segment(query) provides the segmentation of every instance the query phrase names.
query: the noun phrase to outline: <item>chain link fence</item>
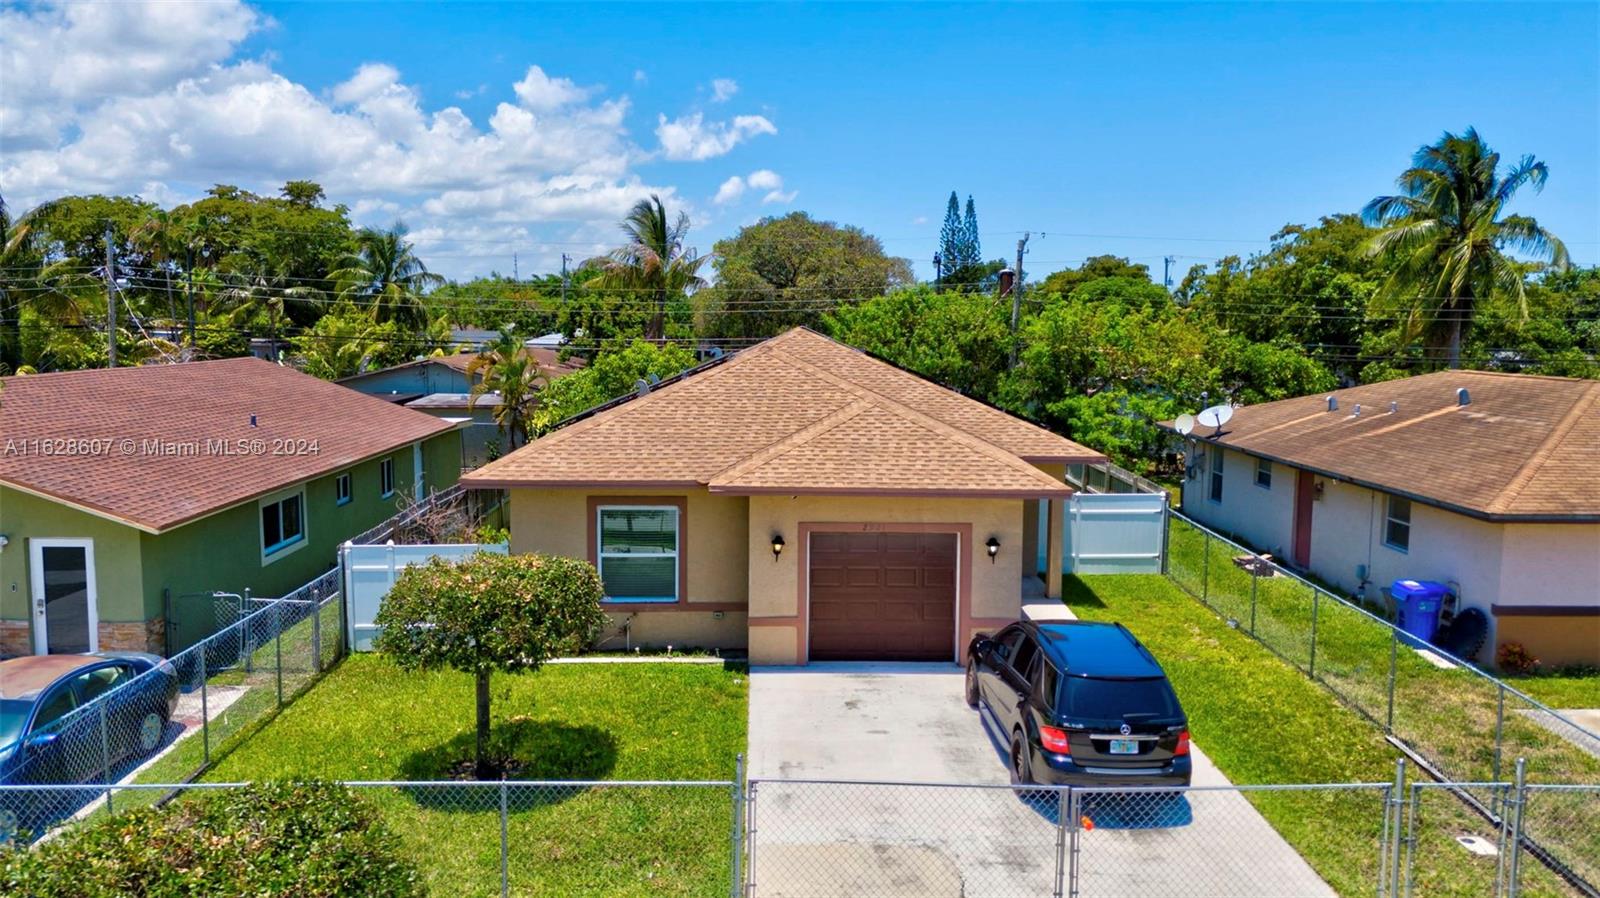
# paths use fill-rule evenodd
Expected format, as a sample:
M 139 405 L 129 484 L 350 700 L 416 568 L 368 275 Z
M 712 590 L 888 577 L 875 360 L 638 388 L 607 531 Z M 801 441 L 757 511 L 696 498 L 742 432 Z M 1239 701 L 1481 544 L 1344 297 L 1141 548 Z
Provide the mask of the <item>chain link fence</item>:
M 52 722 L 29 733 L 17 750 L 25 755 L 3 773 L 6 784 L 61 787 L 5 792 L 0 801 L 0 841 L 19 831 L 39 835 L 61 820 L 113 809 L 119 795 L 105 786 L 129 782 L 184 783 L 206 769 L 214 756 L 305 689 L 344 652 L 339 570 L 333 569 L 281 599 L 247 599 L 247 613 L 231 625 L 130 679 L 107 678 L 103 693 L 81 685 L 75 695 L 81 703 Z M 121 800 L 138 803 L 156 800 L 162 793 L 139 788 Z
M 758 898 L 1090 897 L 1150 894 L 1531 898 L 1592 898 L 1600 861 L 1600 787 L 1499 782 L 1406 784 L 1403 763 L 1393 783 L 1109 788 L 750 779 L 721 781 L 351 782 L 343 785 L 374 805 L 419 867 L 430 893 L 457 896 L 658 894 Z M 104 814 L 242 784 L 0 785 L 0 801 L 13 807 L 22 795 L 55 804 L 84 803 Z M 1526 832 L 1525 820 L 1537 809 L 1569 832 L 1567 864 L 1553 865 L 1549 847 Z M 1345 821 L 1340 831 L 1296 852 L 1283 830 L 1327 816 Z M 1459 798 L 1466 791 L 1491 798 L 1497 813 L 1484 815 Z M 83 812 L 62 823 L 49 838 L 94 822 L 97 814 Z M 1323 849 L 1362 859 L 1360 864 L 1323 864 Z
M 1236 627 L 1331 690 L 1343 702 L 1385 730 L 1403 749 L 1426 762 L 1437 778 L 1469 784 L 1451 793 L 1492 815 L 1499 797 L 1491 790 L 1470 784 L 1508 781 L 1514 759 L 1525 759 L 1528 776 L 1541 782 L 1600 786 L 1600 736 L 1463 660 L 1431 646 L 1420 652 L 1400 629 L 1379 616 L 1296 575 L 1260 555 L 1174 512 L 1171 517 L 1167 576 Z M 1526 815 L 1525 830 L 1558 863 L 1575 848 L 1555 810 L 1535 807 Z

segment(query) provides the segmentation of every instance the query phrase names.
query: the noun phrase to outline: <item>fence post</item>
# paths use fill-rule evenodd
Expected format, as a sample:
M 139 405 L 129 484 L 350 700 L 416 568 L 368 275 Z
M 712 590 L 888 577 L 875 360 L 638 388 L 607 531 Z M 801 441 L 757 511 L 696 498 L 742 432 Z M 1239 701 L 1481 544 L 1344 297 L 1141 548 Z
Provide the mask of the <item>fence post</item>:
M 244 625 L 244 621 L 249 615 L 246 609 L 250 608 L 250 588 L 246 586 L 241 597 L 239 617 L 236 621 L 239 637 L 237 641 L 237 646 L 240 653 L 240 659 L 238 663 L 242 665 L 247 675 L 253 672 L 253 660 L 254 652 L 247 637 L 247 629 Z
M 1063 898 L 1065 891 L 1065 884 L 1067 876 L 1067 857 L 1068 830 L 1071 811 L 1071 788 L 1067 787 L 1065 792 L 1058 790 L 1055 794 L 1057 806 L 1057 818 L 1055 853 L 1055 869 L 1053 898 Z
M 1081 822 L 1082 816 L 1081 797 L 1077 789 L 1069 787 L 1067 792 L 1069 829 L 1069 848 L 1067 854 L 1067 884 L 1065 890 L 1068 898 L 1077 898 L 1079 891 L 1079 861 L 1081 846 Z
M 279 602 L 275 606 L 274 620 L 275 668 L 277 706 L 281 709 L 284 700 L 282 668 L 282 644 L 281 640 L 283 627 L 283 603 Z
M 1401 850 L 1401 828 L 1404 820 L 1406 804 L 1405 791 L 1405 758 L 1396 759 L 1395 778 L 1389 796 L 1392 806 L 1393 822 L 1389 829 L 1390 843 L 1387 849 L 1389 856 L 1388 870 L 1390 877 L 1386 893 L 1393 898 L 1399 895 Z
M 501 892 L 502 898 L 507 898 L 509 893 L 508 836 L 508 787 L 505 774 L 502 774 L 499 791 L 500 851 L 500 862 Z
M 1202 570 L 1202 602 L 1209 605 L 1209 577 L 1210 535 L 1209 531 L 1202 528 L 1203 543 Z
M 114 810 L 112 806 L 112 798 L 109 744 L 107 728 L 107 700 L 103 697 L 99 703 L 99 730 L 102 754 L 102 780 L 106 787 L 106 805 L 108 813 L 114 815 Z
M 209 767 L 210 762 L 209 753 L 209 725 L 206 651 L 209 638 L 199 643 L 198 659 L 202 713 L 201 727 L 202 731 L 203 757 L 203 767 Z
M 1510 898 L 1517 898 L 1520 890 L 1520 864 L 1523 847 L 1522 831 L 1523 817 L 1527 793 L 1525 759 L 1518 757 L 1515 768 L 1514 795 L 1509 799 L 1511 828 L 1508 839 L 1509 843 L 1510 857 L 1506 895 Z
M 1313 585 L 1311 589 L 1312 593 L 1312 611 L 1308 675 L 1315 680 L 1316 658 L 1316 649 L 1321 590 Z
M 1411 898 L 1414 889 L 1415 877 L 1414 865 L 1417 841 L 1416 836 L 1417 820 L 1423 787 L 1419 782 L 1411 785 L 1411 804 L 1408 810 L 1405 837 L 1406 854 L 1404 873 L 1405 881 L 1404 892 L 1405 898 Z
M 731 786 L 732 814 L 731 849 L 732 847 L 730 898 L 738 898 L 740 891 L 740 884 L 742 867 L 743 835 L 743 789 L 744 759 L 742 753 L 736 755 L 734 779 Z
M 1391 623 L 1390 627 L 1391 637 L 1387 690 L 1387 702 L 1386 733 L 1393 735 L 1394 713 L 1394 704 L 1397 670 L 1398 631 Z
M 1249 631 L 1253 637 L 1256 633 L 1256 627 L 1258 592 L 1258 584 L 1260 576 L 1257 566 L 1261 560 L 1257 555 L 1251 566 L 1251 585 Z
M 747 862 L 745 872 L 744 895 L 749 896 L 754 895 L 757 884 L 756 880 L 757 838 L 757 795 L 758 781 L 751 779 L 747 787 L 746 822 L 745 836 L 747 843 Z
M 321 604 L 319 600 L 313 598 L 312 609 L 312 670 L 314 675 L 319 675 L 322 671 L 321 646 L 321 625 L 320 620 L 321 610 Z
M 1501 776 L 1505 691 L 1505 685 L 1503 681 L 1497 680 L 1497 713 L 1494 738 L 1493 771 L 1492 779 L 1498 782 Z

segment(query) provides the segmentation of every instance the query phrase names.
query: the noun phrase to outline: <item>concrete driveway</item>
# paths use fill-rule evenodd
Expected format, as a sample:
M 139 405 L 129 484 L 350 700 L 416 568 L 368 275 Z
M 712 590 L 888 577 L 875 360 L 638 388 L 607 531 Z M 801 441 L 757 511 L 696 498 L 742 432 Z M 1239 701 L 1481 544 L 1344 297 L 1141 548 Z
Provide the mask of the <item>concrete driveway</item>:
M 820 898 L 824 896 L 1037 896 L 1053 894 L 1058 864 L 1067 869 L 1074 844 L 1063 836 L 1055 793 L 1018 793 L 1009 787 L 1003 743 L 962 700 L 962 669 L 948 664 L 861 663 L 753 670 L 749 716 L 749 774 L 758 782 L 754 807 L 751 863 L 755 894 L 764 898 Z M 1196 749 L 1194 790 L 1179 796 L 1121 793 L 1087 797 L 1081 812 L 1094 826 L 1080 831 L 1075 845 L 1080 895 L 1331 896 L 1335 894 L 1236 790 L 1224 789 L 1228 780 Z M 1373 793 L 1374 820 L 1381 812 L 1381 800 Z

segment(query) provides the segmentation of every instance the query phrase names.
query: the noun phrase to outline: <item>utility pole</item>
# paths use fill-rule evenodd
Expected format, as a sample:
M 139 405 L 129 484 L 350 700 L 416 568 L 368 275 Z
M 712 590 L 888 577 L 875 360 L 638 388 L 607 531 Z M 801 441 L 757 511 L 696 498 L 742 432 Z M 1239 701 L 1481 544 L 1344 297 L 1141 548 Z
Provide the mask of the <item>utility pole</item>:
M 561 301 L 563 305 L 566 303 L 570 280 L 568 272 L 568 265 L 570 258 L 568 254 L 564 252 L 561 255 L 561 274 L 562 278 L 561 287 Z
M 117 348 L 116 344 L 117 328 L 117 306 L 115 276 L 115 253 L 112 228 L 108 223 L 104 232 L 105 254 L 105 274 L 108 311 L 107 329 L 108 343 L 108 367 L 113 368 L 117 366 Z
M 1009 357 L 1009 368 L 1016 368 L 1018 353 L 1018 334 L 1024 281 L 1023 258 L 1031 233 L 1025 232 L 1024 237 L 1018 241 L 1012 293 L 1012 303 L 1010 327 L 1011 333 L 1011 343 Z
M 1175 257 L 1171 256 L 1164 256 L 1163 261 L 1163 284 L 1170 292 L 1171 288 L 1170 267 L 1175 260 Z
M 193 255 L 192 246 L 186 248 L 186 292 L 188 344 L 192 349 L 195 344 L 195 319 L 193 286 Z
M 513 252 L 513 282 L 519 282 L 520 278 L 518 264 L 518 255 L 516 251 Z

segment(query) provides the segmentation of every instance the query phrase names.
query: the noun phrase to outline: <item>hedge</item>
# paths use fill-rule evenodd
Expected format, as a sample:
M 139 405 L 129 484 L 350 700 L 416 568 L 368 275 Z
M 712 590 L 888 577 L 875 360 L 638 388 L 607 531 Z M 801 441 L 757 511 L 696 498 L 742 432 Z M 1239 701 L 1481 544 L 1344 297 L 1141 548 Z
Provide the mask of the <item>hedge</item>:
M 159 808 L 140 808 L 67 831 L 29 850 L 24 847 L 0 848 L 0 894 L 58 898 L 208 898 L 215 896 L 330 898 L 337 896 L 420 896 L 423 891 L 414 867 L 402 859 L 398 840 L 382 826 L 373 807 L 335 783 L 266 783 L 214 792 L 202 792 Z

